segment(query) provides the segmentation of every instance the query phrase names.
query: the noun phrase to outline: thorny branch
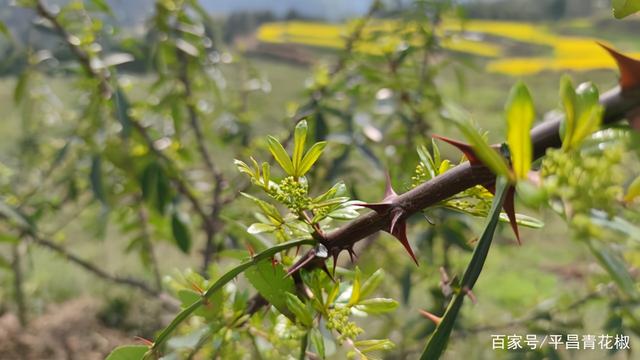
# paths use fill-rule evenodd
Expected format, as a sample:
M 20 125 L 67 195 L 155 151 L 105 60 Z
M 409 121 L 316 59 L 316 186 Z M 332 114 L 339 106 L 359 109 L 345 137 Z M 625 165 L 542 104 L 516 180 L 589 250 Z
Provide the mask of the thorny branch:
M 389 212 L 372 212 L 363 215 L 340 228 L 326 234 L 322 242 L 329 250 L 330 255 L 338 254 L 343 250 L 351 250 L 354 244 L 372 234 L 389 227 L 394 210 L 403 212 L 403 219 L 465 190 L 471 187 L 487 183 L 495 177 L 487 167 L 476 165 L 472 166 L 469 162 L 465 162 L 407 192 L 400 195 L 392 201 Z M 625 118 L 626 114 L 640 106 L 640 88 L 622 91 L 619 87 L 602 94 L 600 101 L 605 109 L 603 124 L 611 124 Z M 554 118 L 539 124 L 531 130 L 534 158 L 540 158 L 550 148 L 560 147 L 559 126 L 564 116 L 559 115 Z

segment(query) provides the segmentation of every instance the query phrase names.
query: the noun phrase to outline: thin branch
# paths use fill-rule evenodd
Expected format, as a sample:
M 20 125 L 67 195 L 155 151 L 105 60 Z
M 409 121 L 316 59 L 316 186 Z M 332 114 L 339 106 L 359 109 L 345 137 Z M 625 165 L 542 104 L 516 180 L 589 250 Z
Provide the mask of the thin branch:
M 91 273 L 105 280 L 119 284 L 136 288 L 151 296 L 157 296 L 161 294 L 143 281 L 135 278 L 113 275 L 84 259 L 70 252 L 60 245 L 50 240 L 42 238 L 35 234 L 29 233 L 33 242 L 43 247 L 47 248 L 60 255 L 71 262 L 81 267 Z
M 142 229 L 142 240 L 144 243 L 144 247 L 143 251 L 147 251 L 149 258 L 151 270 L 153 274 L 154 278 L 155 286 L 158 291 L 162 291 L 162 278 L 159 270 L 159 266 L 155 252 L 155 247 L 152 241 L 149 229 L 149 216 L 147 211 L 144 206 L 140 206 L 138 210 L 138 216 L 140 220 L 140 225 Z
M 200 120 L 198 115 L 198 111 L 194 103 L 192 85 L 188 73 L 188 68 L 189 60 L 185 53 L 179 49 L 176 49 L 178 60 L 180 64 L 178 78 L 184 89 L 184 95 L 187 111 L 189 116 L 190 124 L 195 136 L 197 149 L 201 156 L 211 177 L 217 181 L 221 181 L 222 175 L 216 168 L 207 148 Z
M 27 314 L 24 289 L 24 280 L 21 262 L 22 254 L 22 242 L 13 245 L 12 257 L 12 262 L 11 264 L 14 277 L 14 295 L 17 306 L 17 311 L 20 324 L 23 327 L 27 325 Z

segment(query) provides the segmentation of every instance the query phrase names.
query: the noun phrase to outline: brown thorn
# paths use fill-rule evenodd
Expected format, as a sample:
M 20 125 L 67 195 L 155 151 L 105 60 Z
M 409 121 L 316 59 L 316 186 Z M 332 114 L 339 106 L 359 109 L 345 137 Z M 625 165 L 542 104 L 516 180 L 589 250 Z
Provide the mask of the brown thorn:
M 285 276 L 286 277 L 288 277 L 292 275 L 297 272 L 314 259 L 316 254 L 315 250 L 312 249 L 302 258 L 290 268 Z
M 475 304 L 477 303 L 477 299 L 472 290 L 465 286 L 462 290 L 465 294 L 466 295 L 469 297 L 473 304 Z
M 521 242 L 517 223 L 516 219 L 515 210 L 514 198 L 515 192 L 515 187 L 511 186 L 507 191 L 503 205 L 503 208 L 509 219 L 510 224 L 513 230 L 517 240 L 519 246 Z
M 425 310 L 419 309 L 418 310 L 422 316 L 430 320 L 436 324 L 437 325 L 441 324 L 442 318 L 435 315 Z
M 397 197 L 397 193 L 393 190 L 392 183 L 390 175 L 388 171 L 385 171 L 385 189 L 384 200 L 386 200 L 392 198 Z
M 471 165 L 480 165 L 482 164 L 476 155 L 471 145 L 453 139 L 438 135 L 433 134 L 432 137 L 436 138 L 445 142 L 446 142 L 455 147 L 462 152 L 469 161 Z
M 354 205 L 365 207 L 375 211 L 378 213 L 383 213 L 387 211 L 392 207 L 392 203 L 390 202 L 381 202 L 379 203 L 355 203 Z
M 341 250 L 337 250 L 339 251 L 333 253 L 333 273 L 335 276 L 337 264 L 339 254 Z
M 356 255 L 352 244 L 352 246 L 346 249 L 348 251 L 350 258 L 351 262 L 354 263 L 355 263 L 354 257 L 356 259 L 357 259 L 357 255 Z
M 322 271 L 326 273 L 329 278 L 335 283 L 336 282 L 334 278 L 327 268 L 326 263 L 327 262 L 323 261 L 321 266 L 320 267 Z
M 417 266 L 420 266 L 417 259 L 408 241 L 406 234 L 406 223 L 404 220 L 400 220 L 395 223 L 394 231 L 390 233 L 400 241 L 400 242 L 411 257 L 413 259 Z
M 620 74 L 619 84 L 622 90 L 628 90 L 640 86 L 640 61 L 623 54 L 612 48 L 600 42 L 596 42 L 613 57 L 617 64 Z

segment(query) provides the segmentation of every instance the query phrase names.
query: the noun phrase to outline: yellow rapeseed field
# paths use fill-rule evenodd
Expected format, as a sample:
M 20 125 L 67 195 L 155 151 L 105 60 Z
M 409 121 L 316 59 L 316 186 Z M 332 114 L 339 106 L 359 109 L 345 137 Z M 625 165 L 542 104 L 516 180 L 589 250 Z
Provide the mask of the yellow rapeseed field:
M 555 34 L 545 25 L 522 22 L 474 20 L 463 21 L 450 19 L 444 21 L 438 32 L 442 37 L 442 46 L 450 50 L 488 58 L 486 69 L 491 72 L 503 73 L 516 76 L 534 74 L 544 70 L 559 71 L 569 69 L 579 71 L 615 67 L 614 62 L 597 43 L 598 39 L 582 37 L 572 37 Z M 299 21 L 265 23 L 257 30 L 257 37 L 259 41 L 270 43 L 293 43 L 311 46 L 337 49 L 344 47 L 346 37 L 354 23 L 339 24 Z M 413 35 L 420 25 L 416 23 L 406 23 L 393 20 L 379 20 L 372 23 L 365 28 L 363 41 L 357 44 L 356 51 L 374 55 L 379 55 L 393 51 L 403 44 L 416 44 L 417 38 Z M 514 41 L 535 46 L 551 47 L 552 53 L 545 57 L 505 57 L 504 50 L 505 41 Z

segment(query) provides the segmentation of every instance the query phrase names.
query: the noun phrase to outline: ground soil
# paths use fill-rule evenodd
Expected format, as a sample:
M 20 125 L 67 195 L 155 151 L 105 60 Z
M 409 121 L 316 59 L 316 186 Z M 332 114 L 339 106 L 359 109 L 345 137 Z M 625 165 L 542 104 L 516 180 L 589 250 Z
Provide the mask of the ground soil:
M 115 346 L 136 341 L 131 336 L 120 330 L 107 327 L 100 321 L 97 315 L 100 310 L 100 303 L 96 300 L 88 298 L 79 298 L 64 303 L 50 306 L 44 314 L 29 321 L 28 327 L 22 328 L 15 314 L 7 313 L 0 317 L 0 360 L 102 360 Z

